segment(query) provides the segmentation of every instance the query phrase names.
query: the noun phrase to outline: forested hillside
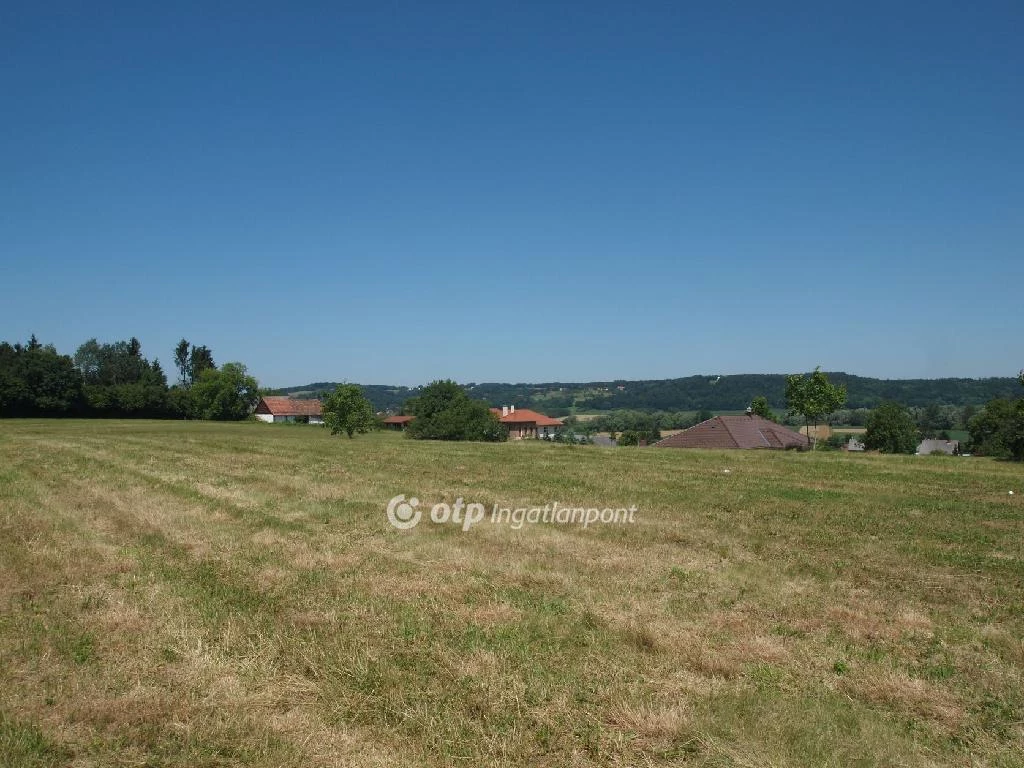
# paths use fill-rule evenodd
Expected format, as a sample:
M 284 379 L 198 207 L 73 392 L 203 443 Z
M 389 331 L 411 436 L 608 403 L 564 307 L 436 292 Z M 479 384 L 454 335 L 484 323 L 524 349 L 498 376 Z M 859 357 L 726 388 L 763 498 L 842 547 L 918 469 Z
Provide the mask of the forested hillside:
M 694 376 L 677 379 L 575 383 L 472 383 L 464 385 L 472 397 L 492 403 L 534 407 L 552 415 L 564 415 L 573 407 L 582 412 L 624 409 L 647 411 L 741 410 L 759 395 L 766 396 L 771 406 L 781 410 L 785 405 L 785 374 L 742 374 L 727 376 Z M 1015 378 L 876 379 L 839 372 L 828 372 L 831 382 L 847 386 L 847 408 L 871 408 L 888 399 L 914 407 L 933 405 L 982 405 L 994 398 L 1015 397 L 1020 388 Z M 378 411 L 398 410 L 404 401 L 417 393 L 418 388 L 378 385 L 363 385 L 363 391 Z M 313 397 L 334 389 L 334 382 L 319 383 L 283 388 L 278 392 Z

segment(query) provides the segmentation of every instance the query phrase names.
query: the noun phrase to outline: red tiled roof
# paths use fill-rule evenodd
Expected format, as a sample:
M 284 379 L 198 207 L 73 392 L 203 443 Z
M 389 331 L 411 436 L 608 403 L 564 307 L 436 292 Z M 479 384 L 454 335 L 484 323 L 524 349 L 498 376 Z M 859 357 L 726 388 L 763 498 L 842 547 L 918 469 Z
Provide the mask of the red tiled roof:
M 388 424 L 405 424 L 411 421 L 415 417 L 407 415 L 397 415 L 395 416 L 390 416 L 383 419 L 383 423 Z
M 809 444 L 807 437 L 754 414 L 719 416 L 700 423 L 688 429 L 665 438 L 653 445 L 655 447 L 736 449 L 762 449 L 807 448 Z
M 502 410 L 498 408 L 491 408 L 490 410 L 497 415 L 502 423 L 509 424 L 534 423 L 538 426 L 563 426 L 563 422 L 559 420 L 529 409 L 517 409 L 502 417 Z
M 283 396 L 268 396 L 262 398 L 256 408 L 256 413 L 269 414 L 276 416 L 322 416 L 321 401 L 313 399 L 300 399 Z

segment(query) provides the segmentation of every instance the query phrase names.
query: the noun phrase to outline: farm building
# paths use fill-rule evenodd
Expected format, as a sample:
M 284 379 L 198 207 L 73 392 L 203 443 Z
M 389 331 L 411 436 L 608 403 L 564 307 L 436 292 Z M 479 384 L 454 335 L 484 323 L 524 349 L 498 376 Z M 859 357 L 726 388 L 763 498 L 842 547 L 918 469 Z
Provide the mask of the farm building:
M 516 440 L 531 438 L 547 439 L 554 436 L 557 429 L 563 426 L 563 422 L 559 420 L 529 409 L 518 409 L 514 405 L 490 410 L 498 416 L 500 422 L 507 426 L 509 434 L 509 439 Z
M 930 439 L 924 439 L 916 449 L 916 453 L 920 455 L 928 455 L 936 453 L 944 453 L 948 455 L 958 455 L 960 452 L 959 442 L 954 440 Z
M 712 418 L 654 443 L 652 447 L 671 448 L 749 449 L 805 449 L 810 446 L 807 437 L 754 414 L 749 413 L 744 415 L 725 415 Z
M 848 442 L 842 446 L 842 450 L 853 452 L 861 452 L 865 451 L 865 445 L 862 441 L 858 440 L 856 436 L 850 436 Z
M 395 416 L 389 416 L 383 419 L 382 422 L 387 429 L 397 430 L 400 431 L 405 429 L 413 418 L 412 416 L 404 415 L 397 415 Z
M 312 399 L 300 399 L 281 396 L 268 396 L 260 399 L 255 411 L 256 418 L 266 423 L 277 423 L 296 422 L 314 424 L 323 424 L 321 401 Z

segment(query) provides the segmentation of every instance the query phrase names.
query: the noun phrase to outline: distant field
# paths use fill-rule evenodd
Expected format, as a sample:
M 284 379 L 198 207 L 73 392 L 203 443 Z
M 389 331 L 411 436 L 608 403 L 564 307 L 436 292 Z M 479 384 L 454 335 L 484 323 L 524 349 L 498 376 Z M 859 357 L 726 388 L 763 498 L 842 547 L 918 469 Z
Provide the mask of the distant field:
M 323 429 L 245 424 L 0 421 L 0 766 L 487 766 L 1021 766 L 1024 759 L 1024 467 L 981 459 L 797 453 L 627 450 L 534 443 L 483 445 L 422 443 L 391 434 L 332 439 Z M 426 522 L 401 532 L 386 523 L 384 503 L 399 492 L 432 503 L 462 497 L 491 505 L 638 506 L 632 525 L 477 525 L 469 530 Z

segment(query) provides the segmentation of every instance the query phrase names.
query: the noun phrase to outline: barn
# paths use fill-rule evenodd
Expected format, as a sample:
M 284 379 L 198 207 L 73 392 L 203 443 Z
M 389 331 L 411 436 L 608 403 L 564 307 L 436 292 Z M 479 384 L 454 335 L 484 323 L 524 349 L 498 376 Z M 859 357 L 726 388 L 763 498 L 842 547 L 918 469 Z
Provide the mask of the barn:
M 314 399 L 301 399 L 282 396 L 267 396 L 261 398 L 255 410 L 256 419 L 268 423 L 298 423 L 323 424 L 321 401 Z

